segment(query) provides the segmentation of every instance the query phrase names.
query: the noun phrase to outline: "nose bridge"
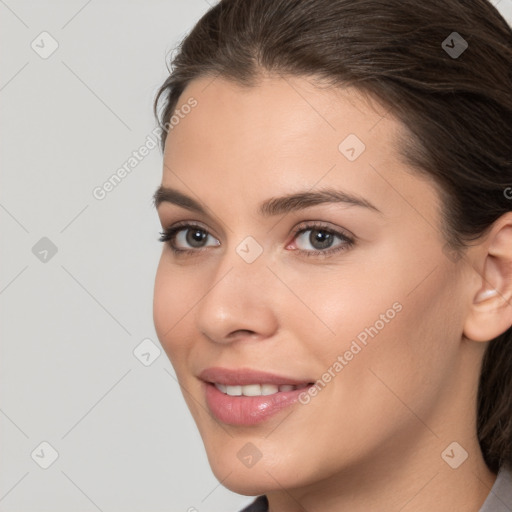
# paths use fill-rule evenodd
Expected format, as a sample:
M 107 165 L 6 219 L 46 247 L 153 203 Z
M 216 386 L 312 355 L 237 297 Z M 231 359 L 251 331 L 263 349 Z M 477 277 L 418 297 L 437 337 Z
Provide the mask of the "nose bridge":
M 268 280 L 268 275 L 272 275 L 267 267 L 268 260 L 264 248 L 264 244 L 257 241 L 255 237 L 248 235 L 242 238 L 239 235 L 237 240 L 236 234 L 232 233 L 232 241 L 228 243 L 226 252 L 220 257 L 214 280 L 215 288 L 218 286 L 220 291 L 224 293 L 222 281 L 227 281 L 223 284 L 228 289 L 225 291 L 240 292 L 244 292 L 243 296 L 247 297 L 251 300 L 253 293 L 258 291 L 258 287 Z
M 242 330 L 255 332 L 262 336 L 269 336 L 277 326 L 274 295 L 271 291 L 269 278 L 273 277 L 268 268 L 262 244 L 258 243 L 253 237 L 246 237 L 236 245 L 230 247 L 220 259 L 208 290 L 198 305 L 196 316 L 197 327 L 211 339 L 219 342 L 226 341 L 231 333 Z

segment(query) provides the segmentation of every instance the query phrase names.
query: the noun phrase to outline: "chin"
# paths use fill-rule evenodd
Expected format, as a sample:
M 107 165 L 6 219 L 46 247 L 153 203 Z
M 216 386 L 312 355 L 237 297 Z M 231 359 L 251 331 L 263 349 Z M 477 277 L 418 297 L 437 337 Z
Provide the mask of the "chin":
M 277 486 L 276 481 L 267 473 L 263 467 L 258 469 L 254 468 L 248 469 L 241 471 L 234 467 L 228 468 L 224 466 L 218 466 L 218 472 L 213 465 L 212 470 L 215 476 L 222 485 L 229 490 L 240 495 L 251 496 L 255 496 L 267 493 L 268 491 Z
M 230 491 L 247 496 L 257 496 L 282 487 L 291 488 L 295 487 L 298 482 L 289 480 L 296 477 L 295 472 L 290 468 L 282 465 L 276 467 L 277 460 L 261 458 L 254 465 L 247 467 L 238 456 L 239 450 L 247 443 L 243 440 L 237 443 L 235 439 L 233 444 L 227 444 L 222 447 L 207 451 L 208 460 L 212 471 L 219 482 Z

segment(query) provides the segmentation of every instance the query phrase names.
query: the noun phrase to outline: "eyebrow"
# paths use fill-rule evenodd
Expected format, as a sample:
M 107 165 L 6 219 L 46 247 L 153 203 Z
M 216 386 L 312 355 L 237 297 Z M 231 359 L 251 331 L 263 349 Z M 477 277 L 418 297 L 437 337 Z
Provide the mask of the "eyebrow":
M 369 201 L 359 196 L 341 190 L 330 188 L 314 191 L 304 191 L 280 197 L 271 198 L 260 204 L 258 210 L 259 214 L 265 217 L 274 216 L 300 210 L 320 204 L 331 203 L 342 203 L 354 206 L 364 207 L 382 214 L 380 210 Z M 153 196 L 153 201 L 156 208 L 161 204 L 165 202 L 171 203 L 191 211 L 206 215 L 208 214 L 199 202 L 177 190 L 167 187 L 159 186 Z

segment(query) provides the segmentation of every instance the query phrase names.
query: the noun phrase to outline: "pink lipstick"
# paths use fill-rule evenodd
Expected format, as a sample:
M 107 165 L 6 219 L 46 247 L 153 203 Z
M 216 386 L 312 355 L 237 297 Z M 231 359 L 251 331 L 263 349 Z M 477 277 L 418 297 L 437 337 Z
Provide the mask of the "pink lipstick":
M 309 386 L 313 384 L 312 380 L 291 378 L 249 369 L 229 369 L 217 367 L 212 367 L 203 371 L 199 376 L 203 381 L 203 387 L 207 404 L 210 411 L 219 421 L 230 425 L 248 426 L 261 423 L 285 408 L 297 402 L 300 394 Z

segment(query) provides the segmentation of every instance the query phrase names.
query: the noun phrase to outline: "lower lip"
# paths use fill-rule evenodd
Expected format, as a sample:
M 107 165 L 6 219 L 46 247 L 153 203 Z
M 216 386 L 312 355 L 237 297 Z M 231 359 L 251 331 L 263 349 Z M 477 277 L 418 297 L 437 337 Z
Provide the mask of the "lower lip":
M 223 393 L 216 388 L 214 384 L 203 382 L 208 407 L 212 414 L 221 422 L 232 425 L 247 426 L 258 424 L 263 422 L 283 409 L 297 402 L 300 394 L 307 391 L 309 386 L 304 388 L 285 392 L 278 392 L 272 395 L 248 397 L 244 396 L 231 396 Z

